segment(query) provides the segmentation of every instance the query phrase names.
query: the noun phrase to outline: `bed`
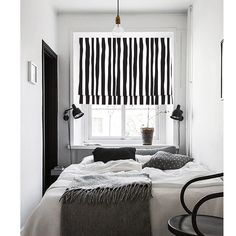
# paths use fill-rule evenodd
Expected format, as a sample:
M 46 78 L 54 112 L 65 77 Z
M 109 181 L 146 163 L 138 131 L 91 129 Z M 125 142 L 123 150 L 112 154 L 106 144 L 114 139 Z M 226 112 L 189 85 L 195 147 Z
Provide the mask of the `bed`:
M 128 171 L 136 173 L 141 173 L 140 172 L 148 174 L 152 182 L 152 198 L 150 201 L 151 228 L 153 236 L 166 236 L 171 235 L 168 230 L 167 225 L 167 220 L 174 215 L 183 214 L 184 212 L 181 206 L 179 198 L 181 187 L 189 180 L 196 177 L 212 174 L 212 172 L 202 165 L 195 161 L 187 163 L 186 165 L 179 169 L 161 171 L 163 170 L 147 167 L 142 170 L 142 164 L 147 160 L 148 156 L 137 155 L 136 161 L 134 160 L 122 160 L 110 161 L 106 163 L 100 162 L 93 162 L 93 156 L 86 157 L 80 164 L 72 164 L 63 171 L 55 183 L 52 184 L 46 192 L 41 201 L 27 221 L 21 232 L 22 236 L 60 236 L 60 224 L 61 204 L 59 200 L 62 195 L 70 184 L 75 176 L 96 173 L 121 172 Z M 199 198 L 212 192 L 218 192 L 222 191 L 223 183 L 221 179 L 215 179 L 193 184 L 189 188 L 186 194 L 186 201 L 189 206 L 193 206 Z M 223 212 L 222 199 L 215 199 L 205 204 L 200 211 L 202 213 L 210 213 L 211 215 L 222 216 Z

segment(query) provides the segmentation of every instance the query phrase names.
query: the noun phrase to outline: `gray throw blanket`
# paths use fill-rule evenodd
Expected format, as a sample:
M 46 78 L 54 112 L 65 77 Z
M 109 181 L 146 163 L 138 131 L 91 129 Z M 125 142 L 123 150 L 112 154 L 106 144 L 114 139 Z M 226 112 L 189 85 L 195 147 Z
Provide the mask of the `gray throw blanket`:
M 149 206 L 149 201 L 151 197 L 151 193 L 152 185 L 148 175 L 140 173 L 134 173 L 124 172 L 122 173 L 114 173 L 94 175 L 88 175 L 77 177 L 72 183 L 71 187 L 67 189 L 61 198 L 62 203 L 61 214 L 61 236 L 134 236 L 151 236 L 151 230 Z

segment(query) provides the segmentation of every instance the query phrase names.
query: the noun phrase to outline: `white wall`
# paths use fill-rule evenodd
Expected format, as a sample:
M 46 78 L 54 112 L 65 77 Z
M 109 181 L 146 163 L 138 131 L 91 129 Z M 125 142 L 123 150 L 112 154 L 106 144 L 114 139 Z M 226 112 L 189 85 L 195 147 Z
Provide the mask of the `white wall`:
M 223 38 L 223 0 L 198 0 L 194 2 L 193 9 L 193 65 L 192 102 L 193 111 L 192 116 L 192 155 L 211 168 L 211 169 L 219 171 L 223 169 L 223 103 L 220 98 L 220 43 Z
M 48 0 L 21 0 L 21 226 L 23 225 L 26 219 L 32 211 L 34 207 L 38 204 L 42 196 L 42 39 L 52 47 L 52 49 L 56 50 L 56 16 L 49 5 Z M 38 66 L 38 73 L 39 83 L 35 85 L 30 84 L 27 80 L 27 62 L 31 60 Z
M 69 94 L 70 62 L 70 50 L 72 38 L 72 32 L 110 32 L 114 26 L 114 14 L 67 14 L 58 14 L 58 43 L 59 65 L 59 142 L 59 164 L 64 165 L 69 165 L 69 153 L 66 147 L 68 143 L 67 125 L 62 118 L 63 111 L 69 107 Z M 185 112 L 185 75 L 186 33 L 187 21 L 186 14 L 126 14 L 128 13 L 122 15 L 122 25 L 126 31 L 132 32 L 137 31 L 143 32 L 152 31 L 175 31 L 176 39 L 175 49 L 176 56 L 175 60 L 180 63 L 175 71 L 175 104 L 182 104 L 182 108 Z M 182 140 L 182 144 L 181 148 L 184 153 L 185 149 L 185 121 L 181 123 L 182 134 L 181 138 Z

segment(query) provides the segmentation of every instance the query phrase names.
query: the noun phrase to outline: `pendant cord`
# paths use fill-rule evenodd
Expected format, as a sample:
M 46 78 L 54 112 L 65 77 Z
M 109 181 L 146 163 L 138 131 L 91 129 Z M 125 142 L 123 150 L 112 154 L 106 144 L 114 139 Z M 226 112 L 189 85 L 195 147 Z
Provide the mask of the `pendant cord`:
M 119 0 L 117 0 L 117 16 L 119 16 Z

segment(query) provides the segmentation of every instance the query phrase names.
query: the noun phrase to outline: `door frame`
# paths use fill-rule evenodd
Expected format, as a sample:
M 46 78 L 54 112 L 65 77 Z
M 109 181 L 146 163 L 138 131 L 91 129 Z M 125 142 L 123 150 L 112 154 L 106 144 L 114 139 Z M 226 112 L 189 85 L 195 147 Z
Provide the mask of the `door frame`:
M 46 111 L 45 113 L 45 55 L 49 56 L 55 60 L 56 60 L 56 72 L 57 88 L 58 90 L 58 57 L 57 55 L 43 39 L 42 42 L 42 128 L 43 144 L 42 168 L 42 195 L 45 193 L 46 189 L 46 173 L 45 168 L 46 162 L 45 160 L 46 156 L 46 152 L 45 143 L 46 145 L 45 138 L 46 138 L 45 133 L 45 119 L 46 121 L 45 115 Z M 57 113 L 58 111 L 58 91 L 57 93 Z M 58 120 L 56 120 L 57 124 L 57 133 L 58 131 Z M 57 147 L 58 145 L 58 137 L 56 141 L 57 143 Z

